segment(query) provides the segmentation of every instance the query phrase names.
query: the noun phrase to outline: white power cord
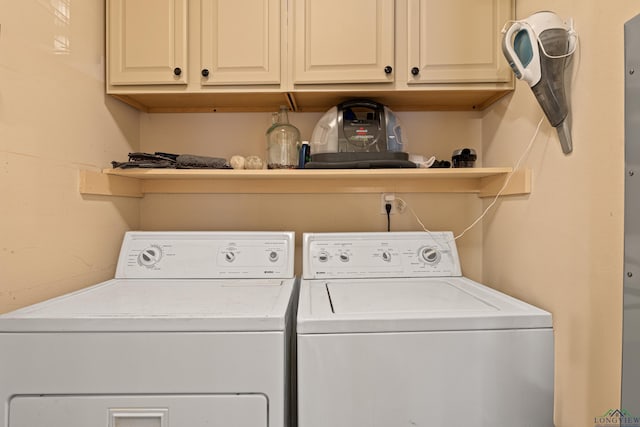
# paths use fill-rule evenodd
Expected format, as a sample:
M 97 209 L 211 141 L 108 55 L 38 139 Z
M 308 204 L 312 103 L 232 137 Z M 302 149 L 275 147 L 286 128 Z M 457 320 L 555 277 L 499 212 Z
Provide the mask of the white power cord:
M 538 123 L 535 131 L 529 143 L 512 170 L 507 176 L 502 186 L 492 201 L 485 209 L 481 215 L 470 225 L 466 228 L 458 235 L 453 239 L 457 240 L 484 218 L 488 212 L 496 203 L 498 199 L 502 194 L 508 185 L 515 172 L 519 169 L 521 163 L 530 150 L 539 132 L 541 126 L 544 120 L 544 116 L 542 116 Z
M 487 206 L 479 217 L 475 220 L 459 234 L 453 238 L 456 240 L 459 239 L 468 231 L 478 224 L 486 215 L 489 211 L 497 202 L 497 201 L 507 187 L 514 174 L 519 168 L 521 163 L 529 152 L 539 132 L 541 126 L 544 120 L 545 116 L 542 116 L 537 125 L 536 129 L 527 146 L 516 163 L 512 170 L 507 176 L 502 186 L 495 196 L 491 203 Z M 425 227 L 425 226 L 413 209 L 402 199 L 396 197 L 396 200 L 398 200 L 406 206 L 407 206 L 425 232 L 432 232 Z

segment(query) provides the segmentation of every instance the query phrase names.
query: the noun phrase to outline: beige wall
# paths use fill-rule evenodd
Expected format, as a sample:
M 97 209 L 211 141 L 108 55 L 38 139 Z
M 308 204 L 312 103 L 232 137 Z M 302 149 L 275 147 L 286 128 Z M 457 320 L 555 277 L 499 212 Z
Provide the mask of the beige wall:
M 125 198 L 81 197 L 77 190 L 77 169 L 100 169 L 116 159 L 124 160 L 128 151 L 168 151 L 223 156 L 256 154 L 262 150 L 269 114 L 142 115 L 104 95 L 103 1 L 45 1 L 0 2 L 0 290 L 0 313 L 111 277 L 123 230 L 132 229 L 294 229 L 299 235 L 304 231 L 383 230 L 386 225 L 377 194 L 339 195 L 152 195 L 140 201 Z M 501 200 L 483 224 L 459 241 L 465 274 L 553 312 L 556 335 L 556 425 L 563 427 L 592 426 L 593 417 L 619 405 L 620 372 L 623 176 L 623 23 L 640 10 L 634 2 L 517 0 L 518 18 L 546 8 L 574 18 L 582 41 L 573 93 L 575 153 L 563 156 L 553 130 L 545 123 L 525 164 L 534 170 L 532 195 Z M 414 152 L 448 158 L 455 147 L 478 148 L 484 166 L 512 165 L 525 147 L 541 114 L 527 86 L 519 82 L 515 93 L 483 113 L 401 113 Z M 429 228 L 460 231 L 479 214 L 483 203 L 473 196 L 401 194 Z M 319 114 L 291 114 L 291 120 L 308 139 Z M 392 219 L 394 230 L 418 230 L 419 226 L 409 211 Z M 56 19 L 55 5 L 71 5 L 70 21 Z M 54 40 L 68 38 L 68 48 L 56 54 Z
M 360 194 L 236 195 L 148 195 L 141 201 L 141 224 L 144 229 L 158 230 L 167 229 L 288 229 L 296 232 L 299 256 L 302 232 L 339 231 L 386 231 L 386 216 L 381 214 L 380 194 Z M 142 114 L 141 119 L 141 147 L 143 151 L 165 151 L 229 157 L 235 154 L 264 156 L 266 149 L 265 131 L 270 124 L 270 114 Z M 409 137 L 410 151 L 449 160 L 454 148 L 471 147 L 480 151 L 481 113 L 411 113 L 397 113 L 403 125 L 403 132 Z M 472 195 L 397 194 L 413 209 L 427 227 L 433 230 L 452 230 L 458 234 L 480 214 L 482 200 Z M 482 228 L 477 227 L 462 238 L 458 243 L 465 274 L 480 281 L 482 274 Z M 290 121 L 299 128 L 303 139 L 309 139 L 321 113 L 289 113 Z M 392 230 L 417 230 L 421 229 L 409 208 L 405 213 L 392 216 Z
M 518 0 L 516 18 L 523 18 L 538 10 L 553 10 L 563 17 L 573 16 L 580 39 L 580 50 L 576 60 L 572 95 L 574 153 L 568 156 L 562 154 L 555 131 L 545 122 L 525 163 L 533 169 L 533 193 L 527 197 L 506 199 L 498 204 L 498 209 L 483 222 L 483 278 L 493 286 L 551 311 L 554 317 L 556 352 L 556 426 L 592 426 L 594 417 L 620 405 L 623 232 L 624 114 L 623 24 L 640 11 L 640 5 L 634 2 L 568 1 L 538 1 Z M 515 93 L 485 113 L 483 121 L 483 152 L 486 165 L 512 164 L 524 150 L 542 113 L 526 84 L 519 81 Z
M 111 160 L 137 147 L 139 135 L 138 113 L 104 95 L 104 6 L 103 1 L 0 1 L 0 313 L 113 277 L 118 249 L 124 230 L 139 227 L 139 204 L 135 199 L 82 197 L 78 191 L 78 169 L 102 169 Z

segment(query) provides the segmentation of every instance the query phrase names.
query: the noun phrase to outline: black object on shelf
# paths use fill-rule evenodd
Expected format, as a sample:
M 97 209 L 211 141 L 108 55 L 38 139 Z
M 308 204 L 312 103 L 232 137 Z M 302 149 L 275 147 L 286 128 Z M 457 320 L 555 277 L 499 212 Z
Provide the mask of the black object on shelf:
M 305 164 L 305 169 L 364 169 L 387 168 L 417 168 L 416 164 L 408 160 L 408 154 L 403 152 L 339 152 L 337 153 L 323 153 L 311 154 L 311 161 Z
M 462 168 L 473 167 L 477 156 L 475 150 L 468 148 L 462 148 L 454 151 L 452 157 L 453 168 Z

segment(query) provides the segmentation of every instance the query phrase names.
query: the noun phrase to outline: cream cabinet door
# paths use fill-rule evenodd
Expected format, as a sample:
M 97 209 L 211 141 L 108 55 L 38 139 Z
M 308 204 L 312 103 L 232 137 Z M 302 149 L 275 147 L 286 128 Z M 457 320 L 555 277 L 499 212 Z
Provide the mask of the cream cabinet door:
M 108 38 L 109 80 L 112 85 L 151 84 L 187 84 L 187 0 L 108 0 Z
M 201 0 L 201 73 L 203 85 L 238 84 L 279 84 L 281 77 L 281 21 L 280 0 Z
M 513 0 L 408 0 L 408 83 L 494 82 L 508 82 L 511 78 L 511 72 L 501 50 L 501 30 L 506 21 L 512 18 Z
M 392 82 L 394 70 L 394 0 L 293 0 L 293 38 L 294 83 L 349 83 Z

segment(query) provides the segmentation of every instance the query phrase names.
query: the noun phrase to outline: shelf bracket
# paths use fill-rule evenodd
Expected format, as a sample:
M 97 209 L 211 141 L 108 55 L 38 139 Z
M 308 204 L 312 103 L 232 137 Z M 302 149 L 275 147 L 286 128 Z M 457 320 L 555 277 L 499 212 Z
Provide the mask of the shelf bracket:
M 523 195 L 531 193 L 531 169 L 522 169 L 514 171 L 507 185 L 501 194 L 502 196 L 513 195 Z M 478 196 L 482 198 L 491 197 L 495 197 L 502 187 L 509 176 L 509 173 L 498 175 L 485 177 L 480 179 L 479 192 Z
M 144 196 L 142 188 L 142 180 L 135 178 L 112 175 L 86 170 L 79 170 L 79 190 L 81 194 L 90 195 L 95 195 L 116 196 L 142 198 Z

